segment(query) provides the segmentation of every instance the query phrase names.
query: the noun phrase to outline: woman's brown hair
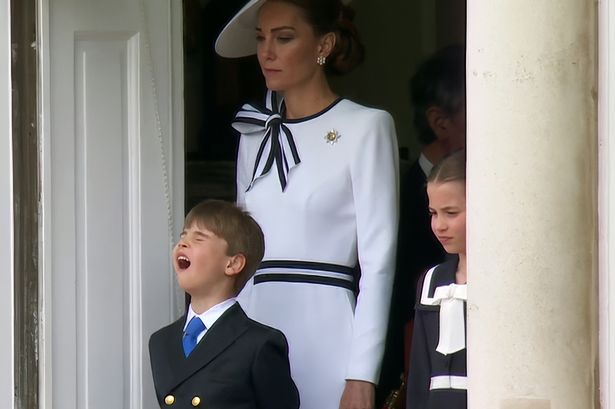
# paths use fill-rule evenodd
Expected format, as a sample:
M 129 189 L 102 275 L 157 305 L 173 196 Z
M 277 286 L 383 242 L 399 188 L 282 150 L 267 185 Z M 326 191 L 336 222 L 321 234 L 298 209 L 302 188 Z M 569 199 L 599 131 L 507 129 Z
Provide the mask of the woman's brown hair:
M 345 5 L 339 0 L 275 0 L 291 4 L 302 10 L 307 21 L 312 27 L 316 35 L 323 35 L 332 32 L 336 35 L 336 45 L 328 57 L 325 66 L 327 73 L 337 75 L 342 75 L 347 73 L 364 61 L 365 50 L 357 29 L 353 22 L 355 11 L 351 8 Z

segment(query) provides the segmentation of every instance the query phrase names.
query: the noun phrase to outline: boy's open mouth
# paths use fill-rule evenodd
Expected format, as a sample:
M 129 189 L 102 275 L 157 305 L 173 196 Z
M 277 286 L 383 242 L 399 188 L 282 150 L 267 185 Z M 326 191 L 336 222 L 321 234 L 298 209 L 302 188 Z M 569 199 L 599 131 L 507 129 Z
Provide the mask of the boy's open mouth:
M 189 259 L 187 257 L 183 256 L 179 256 L 177 259 L 177 263 L 180 269 L 184 270 L 185 269 L 189 268 L 189 267 L 191 263 Z

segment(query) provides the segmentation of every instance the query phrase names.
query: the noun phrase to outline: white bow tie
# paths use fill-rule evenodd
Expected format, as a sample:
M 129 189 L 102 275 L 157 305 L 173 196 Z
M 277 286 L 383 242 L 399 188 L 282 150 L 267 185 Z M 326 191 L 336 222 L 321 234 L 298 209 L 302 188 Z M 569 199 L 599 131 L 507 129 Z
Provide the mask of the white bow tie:
M 466 347 L 465 332 L 465 326 L 464 303 L 467 299 L 467 285 L 449 284 L 451 285 L 436 287 L 433 298 L 426 299 L 421 302 L 428 305 L 440 305 L 439 322 L 439 342 L 436 351 L 446 355 L 454 353 L 463 349 Z

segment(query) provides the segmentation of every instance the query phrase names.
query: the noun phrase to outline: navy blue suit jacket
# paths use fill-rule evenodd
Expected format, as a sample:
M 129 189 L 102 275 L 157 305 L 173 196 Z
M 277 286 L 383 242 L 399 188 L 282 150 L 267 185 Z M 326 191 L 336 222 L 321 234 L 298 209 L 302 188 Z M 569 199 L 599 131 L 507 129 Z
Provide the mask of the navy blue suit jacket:
M 261 324 L 248 318 L 237 302 L 223 314 L 206 333 L 191 354 L 186 359 L 182 347 L 182 339 L 185 316 L 158 331 L 151 336 L 149 344 L 150 357 L 155 388 L 160 406 L 164 408 L 193 408 L 193 400 L 196 396 L 200 402 L 199 407 L 227 409 L 297 409 L 299 405 L 299 397 L 297 389 L 291 377 L 288 356 L 288 347 L 286 339 L 280 331 Z M 164 401 L 168 396 L 172 396 L 173 404 L 169 405 Z

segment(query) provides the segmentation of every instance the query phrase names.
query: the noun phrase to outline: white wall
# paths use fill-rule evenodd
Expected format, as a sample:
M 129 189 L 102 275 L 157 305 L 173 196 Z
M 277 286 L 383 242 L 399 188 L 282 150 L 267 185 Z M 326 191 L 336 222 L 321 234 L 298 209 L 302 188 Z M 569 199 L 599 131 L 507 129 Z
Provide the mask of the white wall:
M 10 51 L 10 0 L 0 0 L 0 407 L 9 409 L 14 407 L 14 380 L 13 357 L 13 304 L 13 207 L 11 125 L 11 87 L 10 70 L 11 66 Z

